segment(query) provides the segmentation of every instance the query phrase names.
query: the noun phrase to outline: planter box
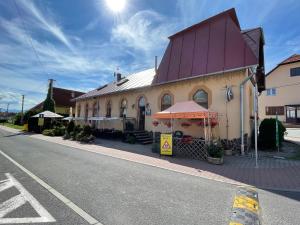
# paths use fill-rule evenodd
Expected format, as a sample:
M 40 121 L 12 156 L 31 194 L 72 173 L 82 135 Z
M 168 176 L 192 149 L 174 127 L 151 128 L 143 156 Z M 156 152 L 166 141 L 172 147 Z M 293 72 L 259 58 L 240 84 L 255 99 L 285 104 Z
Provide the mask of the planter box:
M 208 162 L 212 164 L 218 165 L 223 164 L 223 157 L 221 158 L 215 158 L 208 156 L 207 159 Z
M 233 152 L 232 153 L 232 149 L 226 149 L 228 150 L 224 150 L 224 154 L 227 156 L 231 156 Z

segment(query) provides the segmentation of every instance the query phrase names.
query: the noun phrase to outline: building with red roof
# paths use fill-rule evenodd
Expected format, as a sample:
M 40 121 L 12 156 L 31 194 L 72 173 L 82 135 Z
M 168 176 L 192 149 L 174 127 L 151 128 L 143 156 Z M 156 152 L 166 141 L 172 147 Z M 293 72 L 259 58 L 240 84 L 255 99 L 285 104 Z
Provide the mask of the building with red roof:
M 261 118 L 273 118 L 277 115 L 280 120 L 290 126 L 300 125 L 300 100 L 298 94 L 300 91 L 300 54 L 293 54 L 287 58 L 282 61 L 275 67 L 266 75 L 266 91 L 262 93 L 262 94 L 259 100 L 259 114 Z
M 242 30 L 236 14 L 235 9 L 230 9 L 169 36 L 169 41 L 161 61 L 157 68 L 151 69 L 125 76 L 118 74 L 116 80 L 76 98 L 76 117 L 80 123 L 88 123 L 99 128 L 108 128 L 120 130 L 124 130 L 124 117 L 134 120 L 135 129 L 151 131 L 155 128 L 158 131 L 165 131 L 164 125 L 160 123 L 157 127 L 153 126 L 153 114 L 162 111 L 175 103 L 192 100 L 207 109 L 218 112 L 219 118 L 219 125 L 218 136 L 225 139 L 239 138 L 244 133 L 251 133 L 252 126 L 254 85 L 257 85 L 258 92 L 262 92 L 265 88 L 264 59 L 264 39 L 262 27 Z M 175 123 L 174 130 L 181 130 L 186 134 L 194 136 L 202 136 L 203 132 L 196 126 L 191 126 L 187 129 Z M 110 118 L 111 122 L 106 121 L 102 122 L 103 118 Z

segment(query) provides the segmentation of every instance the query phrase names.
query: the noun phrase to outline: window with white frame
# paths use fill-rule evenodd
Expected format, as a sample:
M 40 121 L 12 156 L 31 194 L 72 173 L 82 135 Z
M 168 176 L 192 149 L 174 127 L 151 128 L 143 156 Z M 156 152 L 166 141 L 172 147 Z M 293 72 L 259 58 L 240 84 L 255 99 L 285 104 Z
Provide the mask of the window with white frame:
M 276 88 L 270 88 L 266 90 L 267 92 L 266 91 L 267 95 L 268 96 L 276 96 Z

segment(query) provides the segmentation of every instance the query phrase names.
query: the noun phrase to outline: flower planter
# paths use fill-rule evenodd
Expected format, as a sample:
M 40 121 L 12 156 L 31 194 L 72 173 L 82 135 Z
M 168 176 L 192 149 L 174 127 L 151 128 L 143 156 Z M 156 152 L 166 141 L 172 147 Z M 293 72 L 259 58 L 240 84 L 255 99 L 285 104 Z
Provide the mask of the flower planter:
M 207 159 L 208 162 L 212 164 L 219 165 L 223 164 L 223 157 L 221 158 L 216 158 L 208 156 Z
M 233 152 L 232 153 L 232 149 L 226 149 L 225 151 L 224 149 L 224 154 L 227 156 L 231 156 Z

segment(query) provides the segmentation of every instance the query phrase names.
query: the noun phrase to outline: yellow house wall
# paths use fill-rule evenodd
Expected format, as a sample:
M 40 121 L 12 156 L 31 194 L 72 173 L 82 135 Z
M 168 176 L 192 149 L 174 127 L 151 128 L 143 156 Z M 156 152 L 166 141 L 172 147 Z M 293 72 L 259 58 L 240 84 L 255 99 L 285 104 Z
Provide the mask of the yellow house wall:
M 209 97 L 209 109 L 210 109 L 219 113 L 219 125 L 214 130 L 214 135 L 218 137 L 231 139 L 240 137 L 240 91 L 239 86 L 241 82 L 248 74 L 246 70 L 241 70 L 239 71 L 182 81 L 156 86 L 148 87 L 143 89 L 101 96 L 94 99 L 85 100 L 76 102 L 76 115 L 78 118 L 77 109 L 81 105 L 80 117 L 84 117 L 85 107 L 86 101 L 89 105 L 89 117 L 92 117 L 92 106 L 95 101 L 99 101 L 100 105 L 100 116 L 106 116 L 106 104 L 109 99 L 112 103 L 112 117 L 119 117 L 120 111 L 120 103 L 123 98 L 126 98 L 128 103 L 127 112 L 127 117 L 132 117 L 137 118 L 138 113 L 137 106 L 137 101 L 139 97 L 143 95 L 146 99 L 146 103 L 149 103 L 152 114 L 150 117 L 146 115 L 145 122 L 145 129 L 149 131 L 153 130 L 157 131 L 166 132 L 170 131 L 170 129 L 161 124 L 156 127 L 153 126 L 152 122 L 153 120 L 152 115 L 155 113 L 161 111 L 160 106 L 160 98 L 165 93 L 170 93 L 173 97 L 173 103 L 178 102 L 191 100 L 194 93 L 199 89 L 203 89 L 208 92 Z M 245 120 L 245 132 L 250 134 L 250 117 L 252 114 L 252 86 L 250 80 L 245 86 L 245 93 L 244 97 L 245 103 Z M 183 120 L 174 120 L 174 125 L 173 130 L 181 130 L 186 134 L 194 136 L 204 136 L 202 128 L 194 124 L 188 128 L 184 128 L 180 125 Z M 109 128 L 122 129 L 122 121 L 116 122 L 108 121 L 110 122 L 101 122 L 96 125 L 100 128 L 108 127 Z M 225 89 L 226 85 L 232 87 L 234 99 L 226 104 Z M 227 134 L 226 122 L 226 118 L 228 118 L 228 132 Z
M 276 87 L 276 96 L 267 96 L 267 91 L 264 91 L 259 98 L 259 116 L 261 119 L 274 117 L 276 116 L 272 116 L 266 115 L 266 106 L 282 106 L 296 104 L 300 104 L 300 100 L 299 96 L 300 92 L 300 76 L 296 76 L 292 77 L 290 75 L 290 68 L 300 67 L 300 62 L 297 63 L 287 64 L 279 67 L 266 77 L 266 88 L 272 88 Z M 280 121 L 286 122 L 286 114 L 278 117 Z
M 55 112 L 59 114 L 68 114 L 69 116 L 70 111 L 70 107 L 55 107 Z

